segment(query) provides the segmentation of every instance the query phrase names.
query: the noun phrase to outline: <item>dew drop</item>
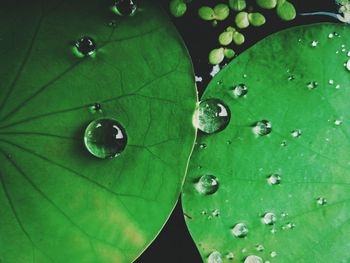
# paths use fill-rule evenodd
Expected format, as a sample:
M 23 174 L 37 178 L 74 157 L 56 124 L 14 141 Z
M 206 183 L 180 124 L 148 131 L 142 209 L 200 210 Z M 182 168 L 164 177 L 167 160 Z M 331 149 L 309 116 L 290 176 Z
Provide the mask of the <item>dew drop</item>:
M 201 143 L 199 146 L 200 149 L 204 149 L 208 146 L 204 143 Z
M 319 84 L 315 81 L 312 81 L 308 83 L 307 86 L 308 89 L 315 89 L 318 85 Z
M 198 181 L 195 185 L 196 190 L 200 193 L 203 194 L 207 195 L 214 194 L 218 189 L 219 185 L 218 181 L 216 177 L 212 175 L 204 175 L 200 177 Z
M 317 47 L 319 43 L 318 41 L 314 40 L 311 42 L 311 47 Z
M 255 255 L 250 255 L 246 257 L 244 261 L 244 263 L 263 263 L 263 262 L 262 258 Z
M 222 258 L 221 253 L 220 253 L 217 251 L 213 251 L 208 257 L 207 262 L 210 263 L 222 263 Z
M 96 157 L 103 159 L 117 157 L 125 148 L 127 144 L 127 136 L 124 128 L 120 123 L 113 119 L 103 118 L 92 121 L 87 127 L 85 131 L 84 138 L 84 142 L 87 149 L 90 153 Z
M 233 260 L 234 258 L 234 254 L 232 252 L 228 252 L 230 253 L 227 253 L 226 258 L 229 260 Z
M 334 33 L 329 33 L 328 38 L 331 39 L 334 37 Z
M 212 134 L 221 131 L 226 128 L 230 120 L 230 113 L 229 109 L 221 100 L 217 99 L 206 99 L 208 100 L 201 101 L 198 108 L 198 119 L 197 128 L 201 131 L 207 134 Z
M 282 141 L 280 145 L 283 147 L 286 147 L 287 145 L 287 141 L 283 140 L 285 141 Z
M 221 214 L 220 213 L 219 209 L 216 209 L 212 211 L 212 215 L 215 217 L 217 217 Z
M 243 223 L 239 223 L 235 225 L 231 230 L 234 236 L 241 238 L 246 237 L 248 233 L 248 229 L 246 225 Z
M 89 107 L 91 108 L 89 108 L 92 113 L 101 112 L 102 112 L 102 107 L 100 103 L 94 103 L 94 104 Z
M 257 122 L 253 128 L 254 133 L 262 136 L 270 134 L 272 130 L 272 125 L 269 121 L 265 120 L 260 120 L 262 121 Z
M 334 123 L 336 126 L 340 126 L 342 124 L 342 120 L 337 119 L 337 120 L 334 121 Z
M 345 66 L 348 71 L 350 71 L 350 59 L 346 62 L 346 66 Z
M 90 56 L 94 54 L 96 50 L 96 45 L 93 39 L 89 37 L 85 36 L 76 41 L 75 46 L 80 56 Z
M 288 215 L 288 213 L 286 212 L 282 212 L 281 215 L 283 217 L 287 217 Z
M 117 22 L 115 20 L 111 20 L 108 24 L 109 27 L 116 27 L 117 26 Z
M 291 133 L 292 137 L 296 138 L 301 136 L 302 133 L 300 129 L 296 129 L 298 130 L 293 130 Z
M 334 83 L 334 80 L 331 79 L 327 82 L 331 85 L 335 84 Z
M 131 16 L 135 14 L 137 7 L 136 2 L 135 4 L 133 0 L 117 0 L 115 3 L 114 7 L 115 11 L 118 15 L 125 16 Z
M 269 176 L 267 180 L 270 185 L 277 185 L 281 183 L 281 177 L 277 174 L 273 174 Z
M 272 256 L 270 257 L 276 257 L 277 256 L 277 252 L 276 251 L 272 251 L 270 255 Z
M 248 89 L 246 85 L 244 84 L 240 84 L 236 86 L 235 86 L 232 91 L 233 91 L 234 96 L 238 97 L 242 97 L 246 95 L 248 93 Z
M 277 219 L 275 214 L 270 212 L 266 213 L 262 218 L 262 222 L 267 225 L 273 225 L 276 221 Z
M 264 246 L 260 244 L 259 243 L 256 247 L 256 250 L 260 252 L 263 251 L 264 251 Z
M 325 198 L 321 197 L 319 197 L 319 199 L 318 197 L 316 201 L 318 205 L 323 205 L 327 204 L 327 200 Z
M 293 81 L 295 78 L 295 76 L 294 75 L 290 75 L 289 77 L 288 75 L 288 79 L 289 81 Z

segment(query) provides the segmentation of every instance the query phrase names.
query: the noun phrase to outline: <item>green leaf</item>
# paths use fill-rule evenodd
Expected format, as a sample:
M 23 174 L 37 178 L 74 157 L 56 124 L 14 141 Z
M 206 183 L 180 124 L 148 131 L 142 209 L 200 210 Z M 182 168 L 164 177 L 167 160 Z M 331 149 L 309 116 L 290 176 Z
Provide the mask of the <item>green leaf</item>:
M 224 56 L 228 59 L 232 59 L 235 55 L 235 51 L 233 49 L 225 48 L 224 51 Z
M 183 2 L 183 0 L 171 0 L 169 5 L 169 9 L 172 15 L 176 17 L 180 17 L 184 15 L 185 14 L 187 10 L 187 6 L 186 3 Z
M 213 20 L 215 19 L 215 15 L 214 11 L 211 7 L 205 6 L 203 6 L 199 8 L 198 13 L 199 17 L 203 19 L 204 20 L 208 21 Z
M 350 44 L 350 28 L 342 25 L 330 24 L 319 24 L 293 28 L 270 36 L 243 53 L 220 71 L 210 83 L 201 100 L 218 99 L 226 104 L 231 114 L 231 121 L 223 131 L 211 135 L 199 134 L 191 160 L 182 198 L 183 208 L 189 230 L 204 260 L 215 257 L 220 253 L 223 262 L 230 262 L 227 257 L 234 257 L 235 262 L 338 262 L 350 261 L 348 245 L 350 208 L 350 155 L 350 121 L 349 117 L 350 83 L 350 72 L 343 64 L 350 59 L 345 52 L 339 51 L 340 46 Z M 330 32 L 337 32 L 341 37 L 328 38 Z M 216 176 L 208 178 L 199 180 L 204 175 Z M 318 41 L 318 46 L 310 45 L 314 41 Z
M 255 12 L 257 13 L 250 13 L 249 12 L 248 17 L 250 24 L 252 24 L 254 26 L 258 27 L 264 25 L 266 23 L 266 19 L 265 19 L 264 15 L 260 14 L 262 13 Z
M 218 49 L 213 49 L 209 54 L 209 62 L 213 65 L 219 64 L 223 61 L 224 57 L 224 48 L 216 48 Z
M 245 38 L 243 34 L 239 32 L 234 32 L 233 37 L 233 41 L 236 43 L 234 44 L 241 45 L 245 42 Z
M 233 9 L 235 11 L 241 11 L 245 9 L 246 7 L 246 0 L 229 0 L 228 3 L 231 9 Z
M 296 16 L 296 10 L 293 4 L 287 1 L 283 0 L 283 1 L 278 2 L 277 9 L 277 15 L 283 20 L 287 21 L 294 20 Z
M 271 9 L 275 8 L 277 4 L 277 0 L 256 0 L 258 6 L 260 6 L 262 8 L 267 9 Z
M 189 56 L 176 31 L 163 11 L 154 1 L 139 1 L 139 10 L 132 16 L 117 16 L 110 10 L 113 2 L 89 0 L 81 1 L 9 1 L 4 2 L 0 10 L 1 52 L 0 113 L 0 261 L 6 263 L 51 262 L 131 262 L 143 251 L 156 236 L 169 216 L 179 195 L 195 135 L 192 119 L 196 97 L 194 78 Z M 128 138 L 126 148 L 117 158 L 102 160 L 91 155 L 84 146 L 84 130 L 90 122 L 101 117 L 115 119 L 125 128 Z M 95 56 L 76 57 L 71 50 L 76 40 L 84 36 L 89 36 L 96 42 Z M 101 104 L 101 110 L 92 109 L 95 103 Z
M 233 39 L 233 34 L 235 34 L 231 31 L 226 31 L 228 32 L 224 32 L 219 35 L 219 39 L 218 39 L 220 44 L 225 46 L 230 44 L 231 43 Z
M 228 6 L 229 5 L 223 4 L 218 4 L 214 7 L 215 19 L 219 21 L 220 21 L 224 20 L 229 16 L 230 10 Z
M 246 12 L 240 12 L 236 15 L 235 20 L 235 22 L 238 28 L 243 29 L 248 27 L 249 25 L 248 13 Z

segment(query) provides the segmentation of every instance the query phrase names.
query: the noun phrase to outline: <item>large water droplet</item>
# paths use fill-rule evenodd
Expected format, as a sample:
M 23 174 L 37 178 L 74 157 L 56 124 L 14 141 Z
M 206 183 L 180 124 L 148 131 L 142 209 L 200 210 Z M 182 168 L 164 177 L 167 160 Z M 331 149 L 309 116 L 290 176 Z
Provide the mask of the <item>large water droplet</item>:
M 262 219 L 263 223 L 269 225 L 273 225 L 276 221 L 277 219 L 275 214 L 271 212 L 269 212 L 265 214 Z
M 201 101 L 198 108 L 198 119 L 197 128 L 206 134 L 210 134 L 221 131 L 226 128 L 230 120 L 230 113 L 229 109 L 221 100 L 217 99 L 206 99 L 208 100 Z
M 195 185 L 196 190 L 200 193 L 208 195 L 213 194 L 218 190 L 219 185 L 218 181 L 216 177 L 212 175 L 204 175 L 202 176 L 201 176 L 197 183 Z
M 234 96 L 238 97 L 242 97 L 246 95 L 248 93 L 248 89 L 246 85 L 244 84 L 240 84 L 236 86 L 235 86 L 232 91 Z
M 239 223 L 235 225 L 231 230 L 234 236 L 241 238 L 246 237 L 248 233 L 248 229 L 246 225 L 243 223 Z
M 96 45 L 93 39 L 89 37 L 85 36 L 76 41 L 75 46 L 80 56 L 90 56 L 94 54 L 96 50 Z
M 269 176 L 267 180 L 270 185 L 275 185 L 280 184 L 281 180 L 281 177 L 277 174 L 273 174 Z
M 85 131 L 84 138 L 84 142 L 87 149 L 91 154 L 99 158 L 103 159 L 115 157 L 119 155 L 125 148 L 127 144 L 127 136 L 125 130 L 120 123 L 113 119 L 104 118 L 92 121 L 87 127 Z
M 250 255 L 246 257 L 244 261 L 244 263 L 263 263 L 263 262 L 262 258 L 254 255 Z
M 115 5 L 114 7 L 117 14 L 123 16 L 129 15 L 130 16 L 134 15 L 134 14 L 136 11 L 137 7 L 136 2 L 135 4 L 133 0 L 116 0 Z
M 268 134 L 271 133 L 272 129 L 272 125 L 269 121 L 265 120 L 264 120 L 257 122 L 253 128 L 253 130 L 255 134 L 263 136 Z
M 221 253 L 220 253 L 217 251 L 213 251 L 208 257 L 207 262 L 210 263 L 222 263 L 222 258 Z

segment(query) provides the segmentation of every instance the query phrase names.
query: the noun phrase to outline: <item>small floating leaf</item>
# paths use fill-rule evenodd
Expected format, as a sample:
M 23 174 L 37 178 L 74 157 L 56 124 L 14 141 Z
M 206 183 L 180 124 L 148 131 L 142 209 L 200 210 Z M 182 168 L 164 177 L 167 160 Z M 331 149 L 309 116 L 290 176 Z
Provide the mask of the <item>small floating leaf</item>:
M 266 20 L 264 16 L 260 13 L 256 12 L 257 13 L 249 13 L 248 16 L 249 21 L 251 25 L 258 27 L 263 25 L 264 23 L 265 25 Z
M 215 19 L 215 15 L 214 11 L 211 7 L 205 6 L 203 6 L 199 8 L 198 13 L 199 17 L 203 19 L 203 20 L 207 20 L 208 21 L 213 20 Z
M 235 20 L 235 22 L 238 28 L 244 29 L 242 28 L 247 28 L 249 25 L 248 13 L 246 12 L 240 12 L 236 15 Z
M 241 11 L 245 9 L 246 7 L 246 0 L 229 0 L 228 2 L 231 9 L 233 9 L 235 11 Z
M 212 65 L 216 65 L 221 63 L 223 61 L 224 57 L 224 48 L 216 48 L 218 49 L 213 49 L 209 54 L 209 61 Z
M 279 17 L 283 20 L 288 21 L 295 19 L 296 15 L 296 10 L 293 4 L 285 0 L 279 0 L 277 6 L 277 13 Z
M 267 9 L 271 9 L 275 8 L 277 4 L 277 0 L 256 0 L 257 4 L 262 8 Z
M 183 0 L 171 0 L 169 5 L 169 9 L 171 13 L 174 17 L 179 17 L 183 16 L 186 12 L 187 11 L 187 7 L 186 2 L 185 4 Z

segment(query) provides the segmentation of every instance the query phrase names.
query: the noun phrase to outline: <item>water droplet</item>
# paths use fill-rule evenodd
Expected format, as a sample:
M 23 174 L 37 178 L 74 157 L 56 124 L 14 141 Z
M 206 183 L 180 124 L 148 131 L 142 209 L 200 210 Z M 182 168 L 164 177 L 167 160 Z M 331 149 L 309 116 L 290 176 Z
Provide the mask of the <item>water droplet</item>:
M 231 230 L 234 236 L 241 238 L 246 237 L 248 233 L 248 229 L 246 225 L 243 223 L 239 223 L 235 225 Z
M 318 85 L 319 84 L 315 81 L 312 81 L 308 83 L 307 86 L 308 89 L 315 89 Z
M 263 262 L 262 258 L 254 255 L 250 255 L 246 257 L 244 261 L 244 263 L 263 263 Z
M 221 214 L 220 213 L 219 209 L 216 209 L 212 211 L 212 215 L 215 217 L 217 217 Z
M 277 185 L 281 183 L 281 177 L 277 174 L 273 174 L 269 176 L 267 180 L 270 185 Z
M 314 40 L 311 42 L 311 47 L 317 47 L 319 43 L 318 41 Z
M 116 0 L 114 8 L 116 13 L 119 15 L 124 16 L 128 15 L 131 16 L 135 14 L 137 7 L 136 2 L 135 4 L 133 0 Z
M 234 254 L 231 252 L 229 252 L 226 256 L 227 259 L 229 260 L 233 260 L 234 258 Z
M 92 121 L 87 127 L 85 131 L 84 138 L 84 142 L 87 149 L 91 154 L 99 158 L 104 159 L 108 158 L 117 157 L 125 148 L 127 144 L 127 136 L 124 128 L 120 123 L 113 119 L 104 118 Z
M 112 27 L 116 27 L 117 25 L 117 24 L 116 20 L 111 20 L 108 24 L 108 26 Z
M 208 100 L 201 101 L 198 108 L 198 129 L 207 134 L 210 134 L 221 131 L 226 128 L 230 120 L 230 113 L 229 109 L 221 100 L 215 99 L 206 99 Z
M 302 133 L 300 129 L 296 129 L 298 130 L 293 130 L 291 133 L 292 137 L 296 138 L 301 136 Z
M 270 257 L 276 257 L 277 256 L 277 252 L 276 251 L 272 251 L 270 255 L 272 256 Z
M 334 121 L 334 123 L 336 126 L 340 126 L 342 124 L 342 120 L 337 119 L 337 120 Z
M 255 134 L 263 136 L 266 135 L 270 134 L 272 130 L 272 125 L 269 121 L 265 120 L 260 120 L 262 121 L 257 122 L 254 127 L 253 130 Z
M 295 79 L 295 76 L 294 75 L 290 75 L 289 77 L 288 75 L 288 80 L 291 81 Z
M 316 204 L 323 205 L 327 204 L 327 200 L 325 198 L 321 197 L 320 197 L 318 198 L 317 198 L 316 202 L 318 203 Z
M 288 215 L 288 213 L 286 212 L 282 212 L 281 215 L 283 217 L 287 217 Z
M 100 103 L 95 103 L 91 106 L 89 107 L 91 108 L 89 108 L 92 113 L 101 112 L 102 112 L 102 107 Z
M 201 143 L 199 146 L 200 149 L 204 149 L 208 146 L 204 143 Z
M 350 70 L 350 61 L 349 59 L 346 63 L 346 68 L 349 72 Z
M 347 56 L 350 57 L 350 51 L 348 51 Z
M 248 92 L 248 89 L 246 85 L 244 84 L 240 84 L 236 86 L 233 89 L 233 94 L 237 97 L 241 97 L 245 96 Z
M 221 253 L 220 253 L 217 251 L 213 251 L 208 257 L 208 258 L 207 262 L 210 263 L 222 263 L 222 260 Z
M 287 146 L 287 142 L 286 141 L 282 141 L 281 144 L 282 147 L 286 147 Z
M 203 194 L 207 195 L 214 194 L 218 189 L 219 185 L 218 181 L 216 177 L 212 175 L 205 175 L 201 176 L 197 183 L 195 185 L 196 190 L 200 193 Z
M 264 251 L 264 246 L 260 244 L 259 243 L 256 247 L 256 250 L 260 252 L 263 251 Z
M 334 83 L 334 80 L 331 79 L 327 82 L 331 85 L 335 84 Z
M 340 87 L 340 84 L 337 84 L 335 87 L 335 89 L 340 89 L 341 85 Z
M 96 50 L 96 45 L 93 39 L 89 37 L 85 36 L 76 41 L 75 46 L 80 56 L 90 56 L 94 54 Z
M 267 225 L 273 225 L 276 221 L 277 219 L 275 214 L 271 212 L 269 212 L 265 214 L 262 218 L 263 223 Z
M 334 37 L 334 33 L 329 33 L 328 38 L 332 39 Z

